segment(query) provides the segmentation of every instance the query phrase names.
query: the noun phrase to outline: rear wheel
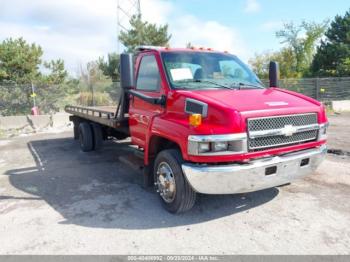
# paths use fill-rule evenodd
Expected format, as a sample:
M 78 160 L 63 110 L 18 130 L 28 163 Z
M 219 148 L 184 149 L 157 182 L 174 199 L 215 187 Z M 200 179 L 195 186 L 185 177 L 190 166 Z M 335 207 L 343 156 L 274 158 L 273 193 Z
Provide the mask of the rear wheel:
M 98 150 L 102 148 L 103 144 L 103 133 L 101 125 L 95 123 L 91 123 L 91 125 L 93 133 L 93 148 L 94 150 Z
M 92 129 L 89 123 L 83 122 L 79 124 L 79 138 L 81 150 L 85 152 L 88 152 L 93 150 L 93 136 Z
M 78 122 L 74 122 L 73 129 L 74 135 L 74 139 L 77 140 L 79 139 L 79 124 Z
M 168 149 L 160 152 L 157 156 L 155 160 L 154 167 L 154 173 L 155 177 L 154 181 L 162 203 L 166 210 L 172 213 L 179 213 L 184 212 L 191 209 L 195 203 L 196 197 L 196 193 L 189 184 L 184 176 L 182 171 L 181 164 L 184 162 L 182 158 L 181 154 L 178 150 L 174 149 Z

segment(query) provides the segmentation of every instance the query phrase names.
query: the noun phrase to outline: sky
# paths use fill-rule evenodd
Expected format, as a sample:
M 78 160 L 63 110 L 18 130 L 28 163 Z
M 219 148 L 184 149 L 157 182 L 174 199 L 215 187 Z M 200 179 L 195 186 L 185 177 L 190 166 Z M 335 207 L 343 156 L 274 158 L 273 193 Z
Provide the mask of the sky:
M 309 21 L 321 22 L 327 19 L 332 19 L 336 14 L 343 15 L 350 7 L 350 0 L 220 0 L 140 0 L 142 16 L 146 20 L 153 23 L 169 25 L 169 32 L 172 36 L 170 43 L 171 47 L 185 47 L 186 43 L 190 42 L 194 45 L 208 47 L 223 51 L 228 51 L 237 55 L 246 63 L 254 54 L 269 50 L 278 50 L 281 46 L 274 33 L 283 27 L 283 23 L 292 21 L 297 24 L 304 20 Z M 28 41 L 36 43 L 43 47 L 45 60 L 61 58 L 65 60 L 66 67 L 71 74 L 76 74 L 81 65 L 122 48 L 117 42 L 117 0 L 62 0 L 58 1 L 38 0 L 0 0 L 0 41 L 10 37 L 22 37 Z M 129 9 L 128 0 L 119 0 L 121 5 Z M 123 24 L 127 26 L 124 16 L 119 12 Z

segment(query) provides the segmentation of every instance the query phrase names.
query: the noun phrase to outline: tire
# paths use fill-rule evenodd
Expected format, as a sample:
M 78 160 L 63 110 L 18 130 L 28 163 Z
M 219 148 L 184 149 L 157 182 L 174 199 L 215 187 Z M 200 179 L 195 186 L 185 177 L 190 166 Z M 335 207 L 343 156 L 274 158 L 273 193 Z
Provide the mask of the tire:
M 95 123 L 91 123 L 91 126 L 93 134 L 93 148 L 94 150 L 98 150 L 102 148 L 103 144 L 103 131 L 101 125 Z
M 160 152 L 157 156 L 154 163 L 154 179 L 157 190 L 159 194 L 160 199 L 164 208 L 171 213 L 181 213 L 190 210 L 194 206 L 196 198 L 196 193 L 187 181 L 182 171 L 181 165 L 184 161 L 179 150 L 173 149 L 168 149 Z M 175 181 L 175 190 L 173 190 L 172 181 Z M 168 188 L 166 189 L 164 188 L 164 184 L 168 184 Z M 164 179 L 164 175 L 170 179 L 168 180 Z M 168 193 L 164 192 L 168 189 Z
M 79 123 L 74 123 L 73 129 L 74 135 L 74 140 L 78 140 L 79 138 Z
M 92 129 L 89 123 L 85 122 L 81 122 L 79 126 L 79 138 L 81 150 L 84 152 L 88 152 L 93 150 L 93 136 Z

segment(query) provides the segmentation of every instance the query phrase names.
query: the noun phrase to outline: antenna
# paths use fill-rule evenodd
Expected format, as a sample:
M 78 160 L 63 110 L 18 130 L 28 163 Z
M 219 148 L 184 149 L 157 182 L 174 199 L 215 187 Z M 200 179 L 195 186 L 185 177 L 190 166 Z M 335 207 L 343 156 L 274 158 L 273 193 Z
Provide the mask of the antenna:
M 120 51 L 120 43 L 119 38 L 120 32 L 128 30 L 129 26 L 130 26 L 129 22 L 132 16 L 135 15 L 141 16 L 141 7 L 140 0 L 117 0 L 117 52 L 119 55 Z

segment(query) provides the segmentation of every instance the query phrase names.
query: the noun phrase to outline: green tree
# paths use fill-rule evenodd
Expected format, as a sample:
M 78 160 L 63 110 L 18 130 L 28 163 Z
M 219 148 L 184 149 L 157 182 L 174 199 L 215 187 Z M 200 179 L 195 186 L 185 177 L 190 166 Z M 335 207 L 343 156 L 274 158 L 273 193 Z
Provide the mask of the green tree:
M 63 60 L 50 61 L 42 63 L 43 50 L 40 46 L 33 43 L 29 44 L 22 38 L 15 39 L 9 38 L 0 43 L 0 114 L 5 115 L 27 114 L 30 113 L 30 109 L 33 105 L 32 92 L 32 83 L 36 88 L 36 100 L 42 112 L 48 112 L 54 110 L 58 110 L 57 103 L 63 98 L 64 94 L 65 82 L 67 77 L 67 73 L 65 69 Z M 45 74 L 41 72 L 40 68 L 44 68 Z
M 44 64 L 43 64 L 46 70 L 50 71 L 50 73 L 44 76 L 43 79 L 46 83 L 51 84 L 60 84 L 64 82 L 68 75 L 67 71 L 65 69 L 64 61 L 61 59 L 57 59 L 59 60 L 52 60 L 48 62 L 44 62 Z
M 31 82 L 32 80 L 37 78 L 40 74 L 39 69 L 41 62 L 41 58 L 43 54 L 41 47 L 35 44 L 29 44 L 22 38 L 15 39 L 9 38 L 0 43 L 0 82 L 10 81 L 14 82 L 18 84 Z
M 260 54 L 256 54 L 253 58 L 249 60 L 249 64 L 250 64 L 254 72 L 262 79 L 268 79 L 268 66 L 270 61 L 274 61 L 278 62 L 280 71 L 280 78 L 297 78 L 302 75 L 296 71 L 296 59 L 292 49 L 287 47 L 284 47 L 280 51 L 272 52 L 264 52 Z
M 350 8 L 343 17 L 338 15 L 334 19 L 325 34 L 326 38 L 320 42 L 322 43 L 318 48 L 312 63 L 311 70 L 313 75 L 318 76 L 350 76 Z
M 163 25 L 157 26 L 156 24 L 152 24 L 142 20 L 140 15 L 134 15 L 130 20 L 131 27 L 128 31 L 124 32 L 124 31 L 120 32 L 119 39 L 126 48 L 128 52 L 133 52 L 137 46 L 142 45 L 147 45 L 164 46 L 168 45 L 171 35 L 168 34 L 168 25 Z
M 328 25 L 328 21 L 324 21 L 323 23 L 308 22 L 304 21 L 299 25 L 295 25 L 292 22 L 284 24 L 284 28 L 276 33 L 276 37 L 281 39 L 281 44 L 286 44 L 288 48 L 292 50 L 296 62 L 295 67 L 296 72 L 301 75 L 308 74 L 310 65 L 312 61 L 315 51 L 317 43 L 324 33 Z
M 36 99 L 37 104 L 39 107 L 41 112 L 45 113 L 49 113 L 58 111 L 61 107 L 60 101 L 62 101 L 65 97 L 67 95 L 68 83 L 66 82 L 68 75 L 67 71 L 65 69 L 64 61 L 60 59 L 56 60 L 52 60 L 48 62 L 44 62 L 42 65 L 44 69 L 45 73 L 39 75 L 41 76 L 34 80 L 31 80 L 35 87 Z M 31 104 L 31 101 L 28 102 Z
M 111 53 L 107 55 L 107 60 L 106 62 L 104 58 L 99 58 L 98 63 L 100 69 L 103 73 L 104 75 L 108 76 L 113 80 L 111 81 L 115 82 L 119 81 L 119 71 L 118 69 L 120 61 L 119 62 L 120 58 L 119 54 L 115 53 Z
M 128 31 L 124 31 L 120 32 L 119 39 L 125 47 L 127 52 L 134 52 L 136 47 L 142 45 L 167 46 L 171 37 L 168 33 L 168 25 L 160 25 L 152 24 L 142 20 L 140 16 L 133 16 L 129 22 L 131 27 Z M 109 53 L 106 60 L 103 58 L 99 58 L 98 63 L 100 69 L 102 70 L 103 74 L 111 78 L 113 82 L 118 82 L 120 77 L 118 68 L 119 66 L 119 54 L 115 53 Z

